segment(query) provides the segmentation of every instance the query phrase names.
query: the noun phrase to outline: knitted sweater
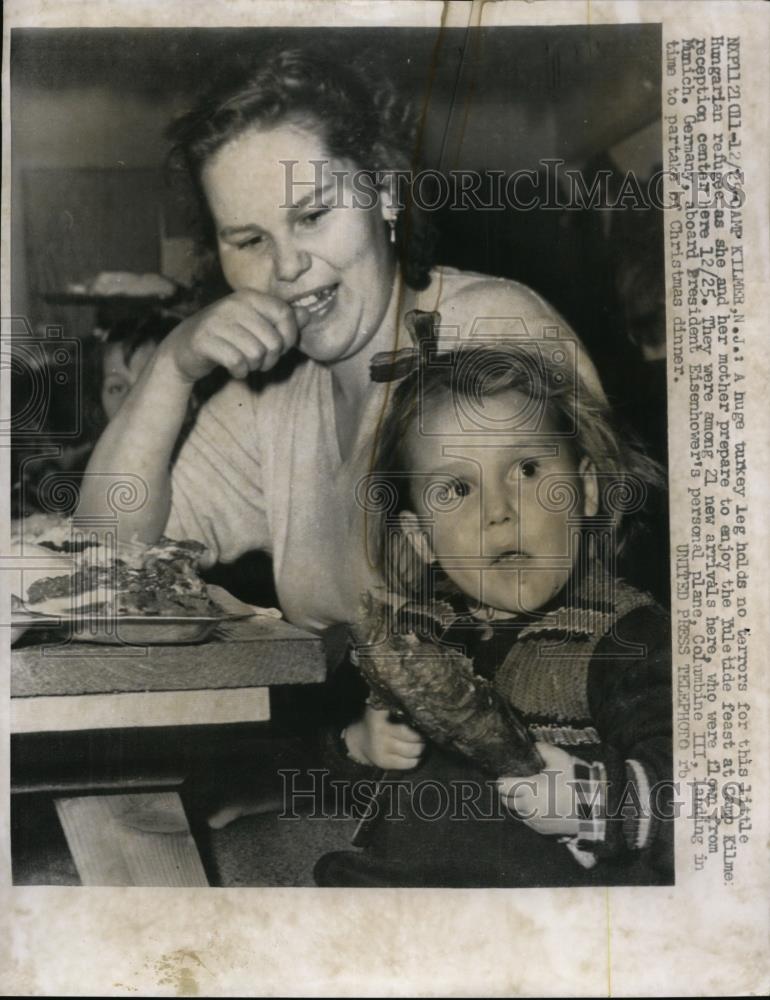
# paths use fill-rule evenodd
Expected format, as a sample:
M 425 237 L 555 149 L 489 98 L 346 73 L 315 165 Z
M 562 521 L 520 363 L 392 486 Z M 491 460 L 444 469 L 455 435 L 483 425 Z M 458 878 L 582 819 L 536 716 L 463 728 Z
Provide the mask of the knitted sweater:
M 554 743 L 587 763 L 576 779 L 588 781 L 588 802 L 578 836 L 568 840 L 544 837 L 499 811 L 494 783 L 471 762 L 433 744 L 418 768 L 388 778 L 412 791 L 398 797 L 403 819 L 380 818 L 373 824 L 369 843 L 362 855 L 344 852 L 322 859 L 315 876 L 322 885 L 570 885 L 671 883 L 673 872 L 673 848 L 670 815 L 671 742 L 670 644 L 667 617 L 653 599 L 620 581 L 602 578 L 591 588 L 579 588 L 567 607 L 557 607 L 533 620 L 481 623 L 459 607 L 440 639 L 463 648 L 479 674 L 486 676 L 523 716 L 533 739 Z M 426 821 L 424 807 L 415 808 L 414 795 L 421 788 L 444 785 L 469 799 L 475 786 L 485 791 L 474 803 L 476 816 L 448 816 Z M 343 758 L 337 747 L 329 758 L 350 779 L 374 776 L 374 772 Z M 421 610 L 410 607 L 404 614 L 412 629 Z

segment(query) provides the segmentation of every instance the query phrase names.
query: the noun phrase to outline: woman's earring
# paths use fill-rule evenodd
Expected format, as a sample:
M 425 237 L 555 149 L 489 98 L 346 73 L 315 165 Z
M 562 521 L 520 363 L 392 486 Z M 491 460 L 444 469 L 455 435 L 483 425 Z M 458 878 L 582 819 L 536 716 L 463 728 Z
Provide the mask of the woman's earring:
M 390 229 L 390 243 L 396 243 L 396 224 L 398 221 L 398 208 L 389 208 L 387 222 Z

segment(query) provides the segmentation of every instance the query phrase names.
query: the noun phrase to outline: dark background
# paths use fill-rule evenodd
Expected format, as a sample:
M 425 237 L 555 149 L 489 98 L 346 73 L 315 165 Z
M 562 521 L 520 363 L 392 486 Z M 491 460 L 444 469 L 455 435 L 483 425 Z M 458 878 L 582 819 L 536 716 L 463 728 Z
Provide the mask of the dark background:
M 14 30 L 11 39 L 13 310 L 38 337 L 53 323 L 88 349 L 94 325 L 105 320 L 93 306 L 54 301 L 69 282 L 84 280 L 102 270 L 162 271 L 186 281 L 196 267 L 193 208 L 165 178 L 166 126 L 217 78 L 258 60 L 265 47 L 307 41 L 357 55 L 368 51 L 414 99 L 422 114 L 421 154 L 426 166 L 444 170 L 538 170 L 545 158 L 560 158 L 590 181 L 597 169 L 610 169 L 618 180 L 630 169 L 643 181 L 660 165 L 660 28 L 655 25 L 536 28 L 454 29 L 148 29 Z M 659 211 L 538 209 L 531 211 L 440 211 L 438 262 L 522 281 L 543 294 L 566 316 L 588 348 L 621 415 L 661 462 L 666 458 L 662 218 Z M 665 504 L 659 500 L 650 513 L 654 540 L 630 550 L 624 567 L 627 575 L 668 602 L 668 532 Z M 78 369 L 62 391 L 54 388 L 42 431 L 47 442 L 64 440 L 73 384 L 79 380 L 87 396 L 90 376 Z M 260 597 L 265 570 L 226 571 L 235 589 Z

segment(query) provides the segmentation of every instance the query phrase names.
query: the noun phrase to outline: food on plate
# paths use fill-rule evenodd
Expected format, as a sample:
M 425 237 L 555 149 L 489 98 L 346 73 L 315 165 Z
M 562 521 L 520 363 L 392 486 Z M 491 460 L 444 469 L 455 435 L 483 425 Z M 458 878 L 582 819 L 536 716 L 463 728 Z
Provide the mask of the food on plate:
M 201 543 L 191 540 L 177 541 L 164 537 L 151 546 L 138 543 L 115 545 L 92 536 L 83 538 L 72 530 L 71 522 L 56 521 L 47 525 L 32 525 L 29 536 L 24 528 L 25 541 L 32 540 L 39 553 L 42 548 L 67 555 L 71 561 L 67 573 L 39 576 L 25 587 L 24 600 L 28 610 L 55 615 L 219 617 L 225 612 L 211 597 L 204 582 L 198 575 L 198 565 L 206 549 Z
M 41 546 L 52 551 L 67 554 L 79 552 L 87 548 L 98 547 L 100 543 L 95 534 L 88 534 L 74 526 L 72 520 L 51 514 L 36 513 L 11 521 L 11 539 L 17 548 L 29 547 L 30 543 Z
M 174 281 L 162 275 L 154 273 L 139 273 L 127 271 L 103 271 L 89 281 L 68 283 L 67 288 L 68 293 L 75 295 L 110 296 L 120 296 L 142 298 L 170 298 L 177 292 L 177 286 Z

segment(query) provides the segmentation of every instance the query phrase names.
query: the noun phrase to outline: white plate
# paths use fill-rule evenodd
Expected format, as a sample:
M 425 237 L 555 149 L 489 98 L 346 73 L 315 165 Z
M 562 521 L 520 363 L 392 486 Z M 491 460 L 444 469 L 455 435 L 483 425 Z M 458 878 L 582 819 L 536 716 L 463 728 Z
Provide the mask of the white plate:
M 31 627 L 67 628 L 75 641 L 104 644 L 129 645 L 188 644 L 200 643 L 208 639 L 220 624 L 250 616 L 242 613 L 230 613 L 214 617 L 164 616 L 71 617 L 19 612 L 12 616 L 12 642 L 16 642 Z
M 67 627 L 75 641 L 108 644 L 154 645 L 159 644 L 191 644 L 206 641 L 220 624 L 256 616 L 264 616 L 281 619 L 281 612 L 273 608 L 261 608 L 244 603 L 219 586 L 209 585 L 207 589 L 211 599 L 224 609 L 222 614 L 215 616 L 150 616 L 130 615 L 116 616 L 78 614 L 71 604 L 72 599 L 68 594 L 61 598 L 61 611 L 51 610 L 45 613 L 33 610 L 16 598 L 11 621 L 11 643 L 16 643 L 29 628 L 49 628 Z

